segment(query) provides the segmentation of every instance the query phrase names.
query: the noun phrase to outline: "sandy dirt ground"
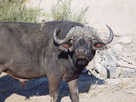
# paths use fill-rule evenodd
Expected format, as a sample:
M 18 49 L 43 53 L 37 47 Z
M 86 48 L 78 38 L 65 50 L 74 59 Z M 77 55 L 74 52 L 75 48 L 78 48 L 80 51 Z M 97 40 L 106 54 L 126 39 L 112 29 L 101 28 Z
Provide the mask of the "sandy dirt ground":
M 114 85 L 104 85 L 104 80 L 100 80 L 93 76 L 91 76 L 87 74 L 82 74 L 80 77 L 79 83 L 79 87 L 80 95 L 79 93 L 80 101 L 81 102 L 136 102 L 136 78 L 134 78 L 126 82 L 124 82 Z M 49 92 L 47 79 L 46 78 L 42 78 L 38 79 L 30 80 L 26 82 L 26 86 L 22 88 L 19 81 L 9 76 L 4 73 L 3 72 L 0 76 L 0 102 L 50 102 Z M 71 100 L 69 90 L 66 82 L 62 82 L 60 83 L 59 92 L 59 102 L 71 102 Z

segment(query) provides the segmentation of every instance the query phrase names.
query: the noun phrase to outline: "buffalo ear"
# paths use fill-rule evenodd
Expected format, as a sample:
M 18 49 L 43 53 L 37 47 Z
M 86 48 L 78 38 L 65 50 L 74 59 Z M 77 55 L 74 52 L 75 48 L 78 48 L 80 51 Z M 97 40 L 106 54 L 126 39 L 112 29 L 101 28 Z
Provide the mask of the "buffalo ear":
M 68 48 L 71 52 L 73 48 L 72 44 L 68 43 L 64 43 L 60 45 L 59 48 L 59 49 L 63 51 L 68 52 Z
M 71 46 L 71 44 L 69 43 L 65 43 L 60 45 L 63 46 L 65 48 L 70 48 Z
M 93 49 L 97 50 L 101 50 L 107 47 L 106 46 L 104 43 L 100 42 L 95 42 L 93 45 Z

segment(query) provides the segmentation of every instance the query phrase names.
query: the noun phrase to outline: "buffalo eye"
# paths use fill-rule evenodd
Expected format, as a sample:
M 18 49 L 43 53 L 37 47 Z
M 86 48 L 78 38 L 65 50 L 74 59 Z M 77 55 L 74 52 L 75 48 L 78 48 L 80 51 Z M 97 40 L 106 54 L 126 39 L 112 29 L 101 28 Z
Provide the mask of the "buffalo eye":
M 73 42 L 77 42 L 79 38 L 80 37 L 74 36 L 73 38 Z
M 90 38 L 86 39 L 90 42 L 92 42 L 92 39 Z

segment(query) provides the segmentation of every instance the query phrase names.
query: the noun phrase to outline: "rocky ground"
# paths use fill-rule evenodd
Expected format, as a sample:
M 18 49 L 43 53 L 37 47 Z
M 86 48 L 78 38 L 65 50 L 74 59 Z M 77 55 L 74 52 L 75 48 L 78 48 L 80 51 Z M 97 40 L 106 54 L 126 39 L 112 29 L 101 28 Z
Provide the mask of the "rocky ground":
M 81 75 L 79 80 L 80 102 L 136 102 L 136 56 L 136 33 L 131 33 L 133 34 L 117 35 L 115 33 L 115 37 L 114 40 L 110 45 L 107 50 L 103 51 L 99 51 L 93 61 L 95 63 L 90 63 L 88 67 L 86 68 L 90 71 L 87 74 L 87 72 Z M 49 94 L 48 83 L 46 78 L 42 78 L 33 80 L 26 82 L 26 87 L 22 88 L 18 80 L 13 78 L 9 76 L 4 73 L 3 72 L 0 76 L 0 102 L 49 102 L 50 100 Z M 60 83 L 59 92 L 59 101 L 62 102 L 71 102 L 69 90 L 66 82 L 62 82 Z M 109 79 L 106 79 L 108 75 Z M 106 70 L 108 69 L 109 71 Z
M 114 40 L 108 45 L 106 50 L 98 51 L 93 60 L 90 62 L 88 67 L 86 68 L 91 71 L 91 73 L 97 77 L 98 78 L 103 79 L 107 78 L 107 76 L 113 79 L 118 78 L 127 78 L 134 77 L 136 74 L 136 39 L 136 33 L 127 33 L 129 34 L 118 35 L 120 34 L 115 34 Z M 106 33 L 100 33 L 100 35 L 104 37 L 104 34 Z M 97 70 L 97 74 L 96 72 Z

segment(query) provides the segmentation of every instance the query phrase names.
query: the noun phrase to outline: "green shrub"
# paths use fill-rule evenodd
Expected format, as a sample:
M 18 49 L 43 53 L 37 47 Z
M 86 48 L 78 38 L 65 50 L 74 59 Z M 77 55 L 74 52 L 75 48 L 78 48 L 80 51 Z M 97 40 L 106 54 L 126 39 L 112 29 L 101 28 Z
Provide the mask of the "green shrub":
M 38 16 L 39 18 L 41 14 L 40 11 L 42 11 L 38 8 L 26 8 L 24 4 L 25 1 L 28 1 L 26 0 L 0 0 L 0 21 L 5 22 L 3 21 L 18 22 L 37 22 L 38 18 Z M 54 20 L 69 20 L 82 23 L 85 24 L 86 22 L 85 15 L 88 10 L 89 7 L 83 7 L 81 11 L 75 12 L 75 10 L 78 6 L 78 3 L 77 6 L 73 9 L 71 9 L 71 1 L 73 0 L 58 0 L 56 4 L 51 7 L 51 14 L 47 13 L 43 13 L 42 15 L 44 16 L 46 21 L 49 21 L 51 17 Z
M 27 8 L 24 6 L 24 2 L 27 0 L 0 0 L 0 21 L 4 22 L 3 21 L 18 22 L 37 22 L 38 15 L 39 17 L 40 15 L 40 9 L 36 8 L 35 9 L 31 8 Z
M 84 17 L 89 8 L 89 7 L 82 8 L 82 10 L 77 12 L 75 12 L 75 10 L 78 6 L 78 5 L 73 9 L 71 9 L 71 1 L 73 0 L 58 0 L 56 5 L 53 5 L 51 11 L 51 18 L 53 18 L 53 20 L 58 20 L 56 19 L 61 20 L 69 20 L 82 23 L 84 24 L 87 23 L 85 18 Z

